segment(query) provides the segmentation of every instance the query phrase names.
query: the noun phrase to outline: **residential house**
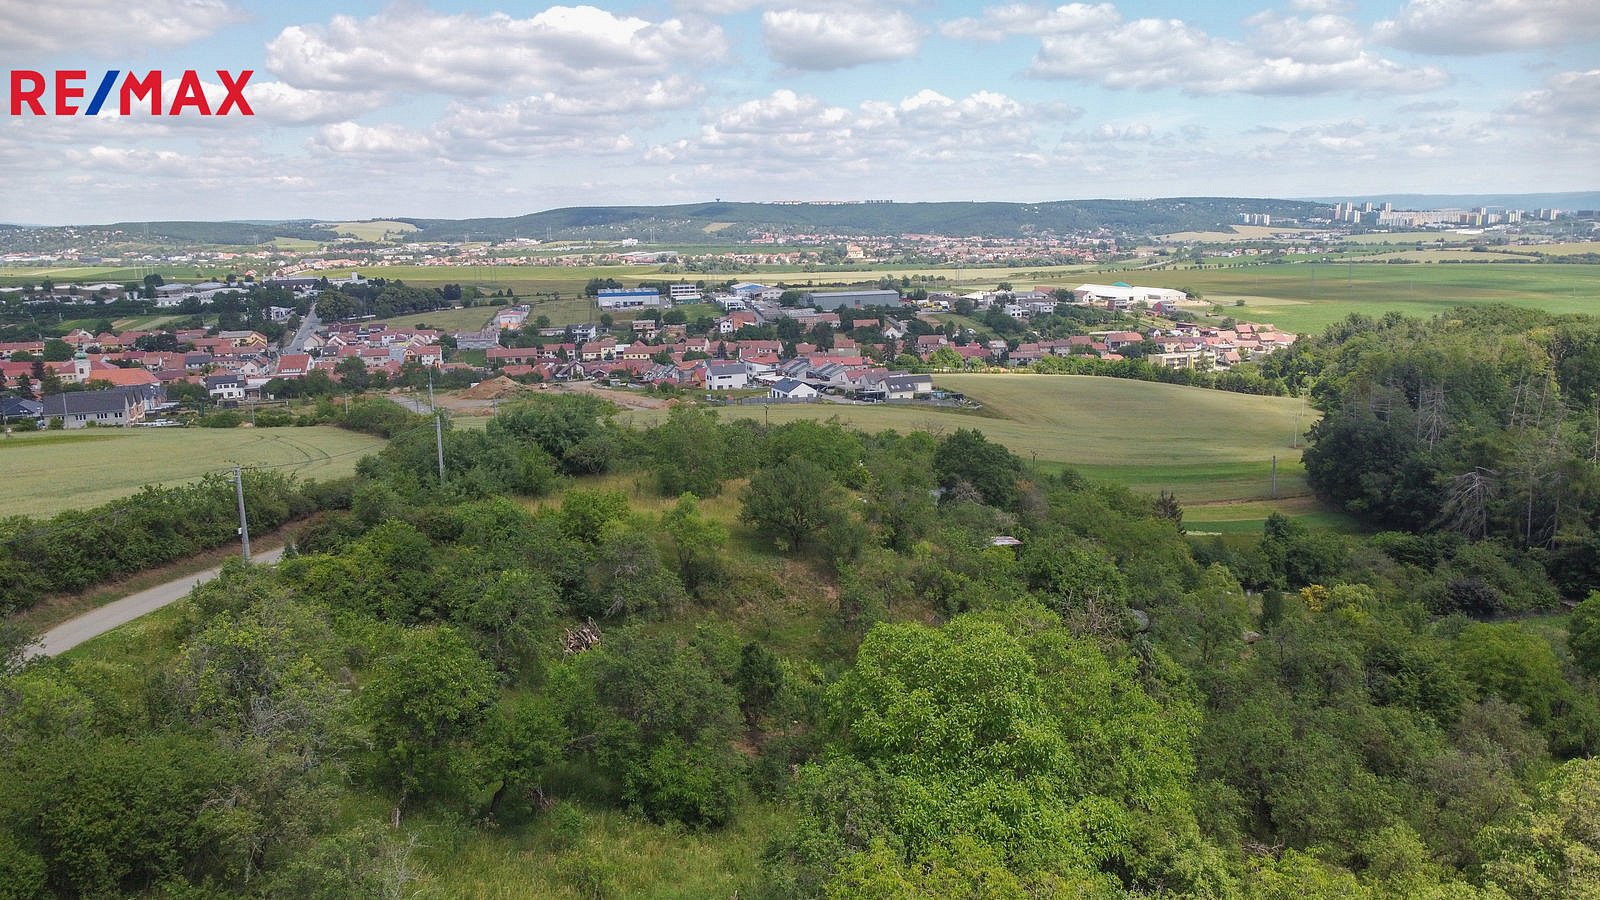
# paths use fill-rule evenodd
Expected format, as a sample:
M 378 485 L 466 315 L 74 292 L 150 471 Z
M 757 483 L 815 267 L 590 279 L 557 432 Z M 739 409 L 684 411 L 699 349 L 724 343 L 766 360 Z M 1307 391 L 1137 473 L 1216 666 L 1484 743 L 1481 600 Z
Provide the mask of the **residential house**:
M 706 390 L 724 390 L 746 388 L 749 384 L 749 375 L 747 367 L 741 362 L 707 361 L 706 366 Z
M 805 383 L 792 378 L 781 378 L 770 387 L 769 397 L 773 399 L 785 399 L 790 400 L 813 399 L 818 398 L 819 394 L 816 389 Z
M 72 429 L 84 428 L 89 425 L 106 426 L 129 425 L 144 419 L 145 401 L 135 393 L 118 389 L 72 392 L 48 396 L 42 399 L 40 414 L 41 418 L 61 420 L 63 428 Z
M 310 354 L 287 354 L 278 359 L 275 376 L 282 378 L 295 378 L 304 376 L 310 371 L 311 363 Z
M 224 401 L 234 401 L 243 399 L 245 395 L 245 380 L 243 376 L 232 373 L 207 376 L 205 383 L 208 393 L 213 400 Z

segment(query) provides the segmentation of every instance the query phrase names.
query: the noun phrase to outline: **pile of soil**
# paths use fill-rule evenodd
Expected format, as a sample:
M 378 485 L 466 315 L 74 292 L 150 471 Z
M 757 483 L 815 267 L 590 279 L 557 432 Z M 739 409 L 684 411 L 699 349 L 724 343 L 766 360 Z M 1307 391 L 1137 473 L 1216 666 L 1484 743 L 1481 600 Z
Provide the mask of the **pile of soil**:
M 500 399 L 514 395 L 527 388 L 505 376 L 500 376 L 495 378 L 484 381 L 465 391 L 461 395 L 462 399 L 481 400 L 489 400 Z

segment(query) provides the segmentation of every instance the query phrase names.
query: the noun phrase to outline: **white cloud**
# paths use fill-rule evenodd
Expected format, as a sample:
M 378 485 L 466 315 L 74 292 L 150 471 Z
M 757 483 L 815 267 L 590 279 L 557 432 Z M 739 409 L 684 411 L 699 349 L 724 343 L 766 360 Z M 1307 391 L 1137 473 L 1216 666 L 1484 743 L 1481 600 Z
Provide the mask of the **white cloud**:
M 644 158 L 652 162 L 696 163 L 712 159 L 735 169 L 771 173 L 775 167 L 840 166 L 859 173 L 902 171 L 907 164 L 954 164 L 971 167 L 965 174 L 1031 149 L 1041 123 L 1068 121 L 1082 112 L 1069 107 L 1029 105 L 999 93 L 981 91 L 957 100 L 927 89 L 895 102 L 866 101 L 854 109 L 827 104 L 815 97 L 780 88 L 770 95 L 709 113 L 698 138 L 650 147 Z
M 626 131 L 639 123 L 629 118 L 660 110 L 673 109 L 693 100 L 698 90 L 668 80 L 610 103 L 563 98 L 553 94 L 526 97 L 510 103 L 488 106 L 454 103 L 431 130 L 436 142 L 454 158 L 470 158 L 488 155 L 539 156 L 560 152 L 590 154 L 626 152 L 635 146 Z
M 678 0 L 677 7 L 688 12 L 711 16 L 726 15 L 745 11 L 762 5 L 762 0 Z
M 1346 12 L 1354 9 L 1354 4 L 1345 0 L 1290 0 L 1288 7 L 1292 10 L 1299 12 L 1318 13 L 1331 13 Z
M 1291 58 L 1300 62 L 1329 64 L 1360 57 L 1364 50 L 1364 35 L 1352 20 L 1341 16 L 1323 14 L 1306 18 L 1283 16 L 1269 11 L 1257 15 L 1246 21 L 1252 28 L 1249 43 L 1267 58 Z
M 1548 78 L 1541 89 L 1523 93 L 1501 111 L 1502 115 L 1513 122 L 1532 127 L 1542 139 L 1552 136 L 1586 138 L 1600 137 L 1600 68 L 1581 72 L 1575 71 L 1563 72 Z
M 1108 28 L 1123 20 L 1113 3 L 1090 4 L 1072 3 L 1051 9 L 1042 5 L 1016 3 L 988 7 L 977 18 L 967 17 L 944 22 L 939 27 L 940 33 L 949 38 L 991 42 L 1018 35 L 1066 34 Z
M 1092 81 L 1118 89 L 1178 89 L 1193 95 L 1237 93 L 1292 95 L 1379 91 L 1388 94 L 1430 90 L 1448 84 L 1450 76 L 1436 67 L 1409 67 L 1374 55 L 1350 40 L 1340 20 L 1330 17 L 1302 20 L 1272 16 L 1254 19 L 1252 45 L 1218 37 L 1177 19 L 1139 19 L 1102 32 L 1046 36 L 1027 73 L 1037 78 Z M 1307 58 L 1297 58 L 1292 52 L 1306 53 Z
M 812 11 L 788 9 L 765 12 L 762 17 L 763 41 L 774 59 L 792 68 L 806 70 L 834 70 L 870 63 L 904 59 L 915 55 L 925 30 L 905 12 L 896 11 L 852 10 Z
M 329 91 L 301 89 L 281 82 L 264 82 L 249 85 L 245 90 L 256 116 L 270 122 L 289 124 L 317 124 L 344 120 L 379 107 L 388 101 L 388 94 L 372 91 Z
M 142 0 L 136 3 L 114 0 L 0 0 L 0 49 L 10 54 L 43 54 L 68 51 L 115 55 L 124 59 L 139 47 L 172 47 L 192 43 L 224 27 L 247 19 L 243 10 L 223 0 Z
M 939 25 L 939 33 L 947 37 L 990 42 L 1015 35 L 1073 34 L 1087 30 L 1107 29 L 1122 21 L 1122 14 L 1110 3 L 1070 3 L 1053 9 L 1032 3 L 1010 3 L 1004 6 L 987 6 L 977 18 L 952 19 Z
M 626 91 L 636 79 L 658 77 L 698 59 L 715 58 L 726 50 L 726 39 L 718 26 L 672 19 L 656 22 L 586 6 L 553 7 L 528 18 L 515 18 L 504 13 L 444 15 L 423 9 L 396 6 L 366 19 L 337 15 L 326 25 L 288 26 L 267 45 L 267 67 L 284 81 L 298 87 L 350 90 L 394 89 L 485 96 L 526 91 L 587 89 L 599 93 Z
M 1535 49 L 1600 38 L 1600 9 L 1593 0 L 1410 0 L 1395 18 L 1379 21 L 1372 30 L 1377 41 L 1423 53 L 1469 55 Z
M 426 134 L 395 124 L 382 124 L 375 126 L 365 126 L 348 121 L 324 125 L 307 143 L 312 150 L 346 156 L 397 158 L 419 156 L 433 152 L 433 142 Z

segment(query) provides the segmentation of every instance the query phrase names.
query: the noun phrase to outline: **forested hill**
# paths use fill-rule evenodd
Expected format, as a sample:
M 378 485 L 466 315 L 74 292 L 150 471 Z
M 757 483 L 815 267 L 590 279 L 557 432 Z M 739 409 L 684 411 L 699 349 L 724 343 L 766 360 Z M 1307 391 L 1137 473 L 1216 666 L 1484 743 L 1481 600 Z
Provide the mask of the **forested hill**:
M 283 222 L 271 223 L 249 222 L 160 221 L 156 222 L 121 222 L 97 227 L 104 230 L 120 231 L 133 239 L 162 239 L 174 242 L 247 246 L 268 243 L 279 237 L 313 240 L 327 240 L 330 234 L 324 229 L 318 229 L 305 222 Z
M 1009 237 L 1101 229 L 1116 233 L 1152 234 L 1223 227 L 1235 221 L 1238 213 L 1263 213 L 1290 218 L 1313 216 L 1324 206 L 1311 202 L 1238 198 L 1174 198 L 1149 200 L 1084 200 L 1037 203 L 966 202 L 910 203 L 786 204 L 718 202 L 675 206 L 571 207 L 509 218 L 447 219 L 400 218 L 421 228 L 412 238 L 423 240 L 584 237 L 727 241 L 763 231 L 825 232 L 870 235 L 933 233 L 945 235 Z

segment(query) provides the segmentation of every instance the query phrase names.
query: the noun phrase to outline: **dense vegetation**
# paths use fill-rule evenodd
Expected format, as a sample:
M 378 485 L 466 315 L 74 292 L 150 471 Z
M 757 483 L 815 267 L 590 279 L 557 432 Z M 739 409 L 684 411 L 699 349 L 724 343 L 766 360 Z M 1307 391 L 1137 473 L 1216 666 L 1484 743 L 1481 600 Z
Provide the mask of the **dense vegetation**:
M 0 685 L 0 881 L 7 895 L 397 896 L 430 877 L 416 835 L 448 848 L 531 834 L 521 859 L 577 896 L 611 896 L 623 875 L 602 848 L 576 839 L 592 816 L 615 809 L 664 832 L 724 833 L 760 809 L 777 811 L 761 855 L 725 882 L 742 896 L 1423 897 L 1589 897 L 1600 876 L 1598 695 L 1600 596 L 1579 607 L 1571 650 L 1531 625 L 1475 619 L 1478 608 L 1432 609 L 1428 599 L 1468 576 L 1524 592 L 1531 607 L 1555 595 L 1542 573 L 1503 545 L 1397 532 L 1362 540 L 1310 531 L 1275 515 L 1258 540 L 1185 537 L 1180 504 L 1063 474 L 1043 476 L 975 431 L 865 435 L 808 420 L 770 428 L 683 406 L 647 431 L 620 426 L 602 403 L 567 395 L 506 410 L 484 430 L 447 431 L 442 481 L 431 435 L 400 431 L 387 450 L 363 463 L 347 509 L 322 513 L 275 572 L 234 566 L 183 605 L 164 656 L 129 665 L 83 657 L 12 667 Z
M 1432 535 L 1435 554 L 1484 541 L 1547 569 L 1562 593 L 1575 601 L 1600 584 L 1600 349 L 1600 322 L 1588 317 L 1551 315 L 1502 307 L 1458 310 L 1425 322 L 1391 315 L 1377 321 L 1355 315 L 1272 364 L 1311 388 L 1312 399 L 1325 412 L 1305 456 L 1307 476 L 1322 495 L 1376 524 Z M 1526 603 L 1481 576 L 1464 573 L 1448 601 L 1468 611 L 1526 607 Z

